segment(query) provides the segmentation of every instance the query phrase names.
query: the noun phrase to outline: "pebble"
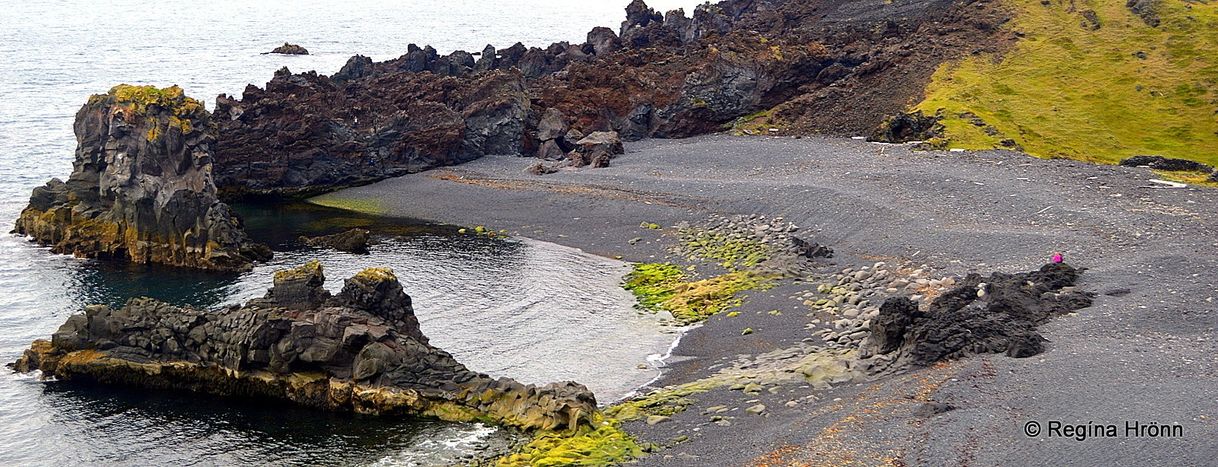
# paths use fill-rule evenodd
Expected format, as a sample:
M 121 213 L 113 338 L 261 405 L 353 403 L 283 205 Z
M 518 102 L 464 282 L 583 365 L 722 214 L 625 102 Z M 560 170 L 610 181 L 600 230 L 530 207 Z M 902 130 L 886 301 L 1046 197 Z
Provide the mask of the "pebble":
M 756 404 L 745 409 L 746 412 L 758 415 L 762 413 L 766 410 L 766 406 L 763 404 Z
M 793 400 L 792 401 L 788 401 L 785 405 L 786 407 L 791 408 L 798 406 L 798 402 Z

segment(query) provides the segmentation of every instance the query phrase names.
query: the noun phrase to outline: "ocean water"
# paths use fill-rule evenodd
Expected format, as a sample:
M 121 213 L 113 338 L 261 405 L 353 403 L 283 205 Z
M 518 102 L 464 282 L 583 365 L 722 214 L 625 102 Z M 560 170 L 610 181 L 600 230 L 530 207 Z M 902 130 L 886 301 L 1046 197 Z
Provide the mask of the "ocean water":
M 631 297 L 617 286 L 626 265 L 559 246 L 525 239 L 491 240 L 459 235 L 451 228 L 413 221 L 373 219 L 342 212 L 295 206 L 240 206 L 254 237 L 277 248 L 276 260 L 237 277 L 164 268 L 127 266 L 56 255 L 12 235 L 0 235 L 0 362 L 13 362 L 34 338 L 45 338 L 86 303 L 118 304 L 140 294 L 202 307 L 238 302 L 264 293 L 274 269 L 321 258 L 332 290 L 341 287 L 341 280 L 366 266 L 392 266 L 414 300 L 424 333 L 472 369 L 532 382 L 572 379 L 588 384 L 603 402 L 619 398 L 656 374 L 636 367 L 667 347 L 674 335 L 633 310 Z M 0 229 L 9 230 L 34 187 L 70 173 L 74 149 L 73 116 L 90 94 L 104 92 L 116 83 L 179 85 L 211 107 L 215 94 L 239 94 L 247 83 L 264 84 L 279 67 L 330 74 L 357 52 L 381 60 L 402 55 L 408 43 L 431 44 L 443 53 L 456 49 L 479 50 L 488 43 L 504 48 L 517 41 L 542 47 L 560 39 L 579 43 L 593 25 L 618 26 L 626 1 L 486 0 L 371 2 L 251 2 L 25 1 L 2 0 L 0 8 Z M 253 464 L 434 465 L 452 461 L 503 435 L 489 426 L 350 416 L 212 398 L 49 383 L 0 370 L 0 465 L 214 465 Z M 298 234 L 330 232 L 356 225 L 372 227 L 384 240 L 365 256 L 299 248 L 294 239 Z M 287 40 L 307 47 L 312 56 L 261 55 Z M 656 9 L 691 8 L 699 1 L 649 1 Z

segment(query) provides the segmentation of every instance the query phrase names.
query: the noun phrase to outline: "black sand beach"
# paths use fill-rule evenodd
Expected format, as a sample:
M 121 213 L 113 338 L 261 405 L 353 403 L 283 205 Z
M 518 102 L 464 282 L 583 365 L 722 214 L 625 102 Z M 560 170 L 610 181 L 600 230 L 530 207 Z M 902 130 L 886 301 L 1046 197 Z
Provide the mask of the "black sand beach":
M 1218 190 L 1162 186 L 1148 170 L 1039 159 L 1012 152 L 912 152 L 905 147 L 826 138 L 746 138 L 712 136 L 681 140 L 654 140 L 631 144 L 611 168 L 535 176 L 524 172 L 533 159 L 490 156 L 455 168 L 430 171 L 324 195 L 317 202 L 463 225 L 481 225 L 629 261 L 671 261 L 672 225 L 723 213 L 780 216 L 802 228 L 800 235 L 837 251 L 826 272 L 880 262 L 924 264 L 936 276 L 1031 270 L 1046 262 L 1053 251 L 1064 251 L 1067 263 L 1087 269 L 1079 287 L 1098 293 L 1093 306 L 1040 327 L 1049 342 L 1045 353 L 1021 360 L 996 354 L 972 357 L 861 384 L 842 385 L 826 391 L 793 382 L 755 395 L 721 388 L 691 397 L 695 404 L 661 423 L 632 422 L 625 427 L 641 440 L 669 446 L 640 460 L 643 465 L 703 465 L 874 464 L 897 459 L 921 465 L 1098 464 L 1208 464 L 1217 456 L 1218 344 L 1212 339 L 1218 320 Z M 808 287 L 792 284 L 750 295 L 733 320 L 717 315 L 684 337 L 657 387 L 702 379 L 736 358 L 786 349 L 814 340 L 793 296 Z M 1183 436 L 1168 438 L 1048 436 L 1051 421 L 1067 424 L 1116 424 L 1124 436 L 1126 422 L 1183 426 Z M 712 423 L 707 407 L 726 406 L 731 424 Z M 929 400 L 955 408 L 937 415 L 924 407 Z M 1031 438 L 1023 430 L 1033 420 L 1047 431 Z M 758 416 L 743 410 L 758 403 L 767 406 Z M 660 223 L 662 230 L 640 229 L 640 223 Z

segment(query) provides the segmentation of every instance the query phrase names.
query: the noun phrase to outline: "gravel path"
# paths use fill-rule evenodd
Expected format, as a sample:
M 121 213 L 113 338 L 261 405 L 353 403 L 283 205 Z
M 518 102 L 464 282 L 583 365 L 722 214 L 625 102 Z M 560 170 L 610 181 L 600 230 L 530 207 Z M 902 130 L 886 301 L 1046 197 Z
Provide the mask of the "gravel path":
M 631 144 L 611 168 L 562 172 L 541 177 L 525 174 L 529 159 L 490 157 L 454 168 L 413 175 L 326 195 L 331 200 L 374 200 L 386 213 L 465 225 L 481 224 L 636 262 L 666 258 L 664 232 L 639 228 L 641 221 L 670 226 L 682 221 L 699 221 L 711 213 L 780 215 L 803 228 L 802 235 L 836 250 L 838 266 L 907 259 L 927 264 L 939 274 L 1030 270 L 1045 262 L 1053 251 L 1063 251 L 1072 265 L 1089 268 L 1080 286 L 1099 293 L 1128 289 L 1129 294 L 1099 295 L 1094 306 L 1042 326 L 1049 351 L 1031 358 L 976 357 L 877 381 L 814 393 L 819 400 L 786 406 L 783 402 L 814 394 L 809 387 L 792 387 L 759 397 L 770 409 L 762 415 L 738 416 L 729 428 L 707 423 L 699 407 L 739 402 L 740 394 L 717 390 L 697 397 L 698 404 L 663 424 L 627 426 L 643 439 L 661 442 L 683 434 L 690 439 L 642 460 L 643 465 L 770 465 L 902 461 L 911 465 L 1016 464 L 1208 464 L 1218 457 L 1218 402 L 1218 215 L 1218 189 L 1170 188 L 1150 182 L 1150 171 L 1035 158 L 1007 152 L 910 152 L 906 148 L 841 139 L 742 138 L 713 136 L 682 140 L 654 140 Z M 778 289 L 750 296 L 741 312 L 746 321 L 711 320 L 682 339 L 663 384 L 691 381 L 737 355 L 775 350 L 809 336 L 790 313 L 774 316 L 749 311 L 778 308 L 793 290 Z M 1050 420 L 1073 424 L 1116 424 L 1120 437 L 1079 439 L 1048 435 Z M 1126 422 L 1181 424 L 1183 437 L 1150 439 L 1124 436 Z M 912 414 L 922 400 L 951 403 L 957 409 L 928 417 Z M 1033 439 L 1023 433 L 1027 422 L 1038 421 L 1045 430 Z M 743 324 L 756 329 L 755 339 L 732 339 Z

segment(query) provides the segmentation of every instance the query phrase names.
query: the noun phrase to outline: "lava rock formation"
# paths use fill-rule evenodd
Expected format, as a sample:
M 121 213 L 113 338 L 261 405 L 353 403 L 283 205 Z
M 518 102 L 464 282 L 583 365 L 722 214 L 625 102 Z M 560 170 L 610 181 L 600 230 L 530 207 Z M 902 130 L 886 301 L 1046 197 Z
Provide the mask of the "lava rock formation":
M 48 340 L 39 340 L 11 367 L 24 373 L 40 369 L 43 375 L 65 381 L 123 385 L 150 389 L 179 390 L 224 396 L 280 399 L 320 409 L 382 415 L 430 416 L 453 421 L 485 420 L 526 429 L 572 428 L 588 423 L 596 409 L 596 399 L 586 387 L 569 381 L 538 387 L 470 371 L 449 354 L 433 346 L 420 331 L 410 301 L 394 274 L 386 269 L 367 269 L 346 280 L 341 292 L 333 296 L 323 288 L 325 279 L 319 262 L 311 262 L 298 268 L 276 272 L 273 285 L 264 298 L 251 300 L 244 305 L 209 311 L 171 305 L 148 298 L 135 298 L 118 310 L 97 304 L 72 317 Z

